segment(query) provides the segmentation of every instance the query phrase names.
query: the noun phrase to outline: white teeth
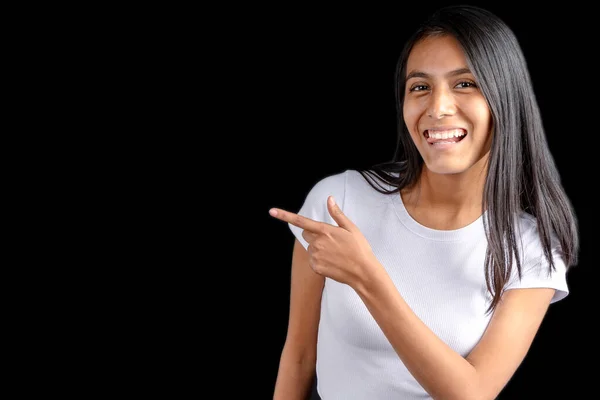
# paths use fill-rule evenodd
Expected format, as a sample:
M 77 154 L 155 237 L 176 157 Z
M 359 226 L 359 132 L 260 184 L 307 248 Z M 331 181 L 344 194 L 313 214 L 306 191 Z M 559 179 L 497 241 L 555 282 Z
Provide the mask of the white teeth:
M 466 135 L 462 129 L 452 129 L 454 130 L 441 131 L 431 132 L 433 131 L 428 131 L 429 135 L 430 138 L 437 139 L 447 139 L 449 138 L 465 136 Z

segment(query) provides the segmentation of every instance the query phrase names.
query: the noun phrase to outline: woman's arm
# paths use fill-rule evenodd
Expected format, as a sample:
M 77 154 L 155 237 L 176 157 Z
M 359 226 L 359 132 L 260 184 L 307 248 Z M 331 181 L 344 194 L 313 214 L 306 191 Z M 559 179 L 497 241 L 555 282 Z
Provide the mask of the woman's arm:
M 515 289 L 505 292 L 481 340 L 466 358 L 457 353 L 439 338 L 421 321 L 404 300 L 385 271 L 381 268 L 377 277 L 364 286 L 355 289 L 410 372 L 434 399 L 450 399 L 471 400 L 495 399 L 511 378 L 526 355 L 540 326 L 555 291 L 547 288 Z
M 289 322 L 286 339 L 281 356 L 273 400 L 293 400 L 300 399 L 304 400 L 308 398 L 315 374 L 317 333 L 320 316 L 321 297 L 325 278 L 315 273 L 310 267 L 308 261 L 308 253 L 296 238 L 294 245 L 292 261 Z

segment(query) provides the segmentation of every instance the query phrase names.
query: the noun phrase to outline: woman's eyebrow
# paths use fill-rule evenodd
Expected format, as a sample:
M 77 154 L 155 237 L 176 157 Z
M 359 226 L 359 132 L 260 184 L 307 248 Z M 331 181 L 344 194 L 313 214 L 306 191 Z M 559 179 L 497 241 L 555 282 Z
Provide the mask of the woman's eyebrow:
M 408 80 L 412 78 L 429 78 L 431 75 L 421 71 L 412 71 L 407 75 L 406 80 Z M 453 70 L 447 73 L 446 76 L 450 77 L 465 74 L 471 74 L 471 72 L 469 68 L 458 68 L 460 69 Z

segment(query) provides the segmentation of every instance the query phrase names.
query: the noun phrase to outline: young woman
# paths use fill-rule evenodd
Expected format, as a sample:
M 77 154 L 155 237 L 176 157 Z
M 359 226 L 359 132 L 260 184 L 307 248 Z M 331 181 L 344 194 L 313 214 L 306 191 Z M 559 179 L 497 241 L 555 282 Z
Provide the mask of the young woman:
M 524 57 L 515 36 L 505 23 L 488 11 L 470 6 L 453 6 L 440 9 L 408 40 L 397 67 L 397 92 L 399 131 L 398 146 L 392 161 L 363 171 L 351 170 L 325 177 L 312 188 L 298 214 L 273 207 L 270 215 L 288 223 L 296 238 L 293 254 L 289 325 L 274 392 L 275 400 L 307 399 L 316 373 L 319 395 L 323 400 L 344 399 L 496 399 L 526 355 L 550 304 L 568 295 L 567 270 L 576 264 L 579 244 L 576 219 L 547 146 L 543 126 Z

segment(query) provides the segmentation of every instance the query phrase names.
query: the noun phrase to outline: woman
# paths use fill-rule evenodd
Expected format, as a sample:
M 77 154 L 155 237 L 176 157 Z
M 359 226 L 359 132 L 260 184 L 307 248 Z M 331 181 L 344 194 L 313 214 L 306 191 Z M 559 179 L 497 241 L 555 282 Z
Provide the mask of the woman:
M 312 188 L 298 214 L 274 208 L 270 215 L 288 223 L 296 239 L 293 251 L 289 325 L 274 392 L 274 400 L 306 399 L 316 372 L 321 399 L 494 399 L 501 392 L 525 357 L 550 304 L 568 296 L 567 269 L 576 264 L 579 245 L 576 218 L 562 185 L 546 142 L 540 114 L 524 58 L 515 35 L 503 21 L 486 10 L 470 6 L 453 6 L 440 9 L 409 39 L 398 61 L 397 88 L 399 139 L 393 160 L 366 170 L 349 170 L 323 178 Z

